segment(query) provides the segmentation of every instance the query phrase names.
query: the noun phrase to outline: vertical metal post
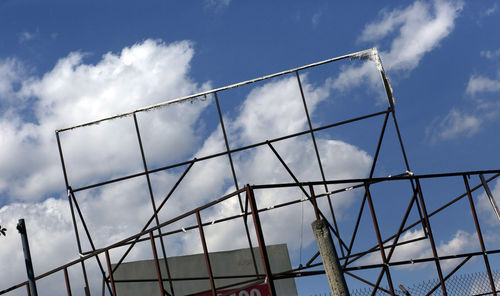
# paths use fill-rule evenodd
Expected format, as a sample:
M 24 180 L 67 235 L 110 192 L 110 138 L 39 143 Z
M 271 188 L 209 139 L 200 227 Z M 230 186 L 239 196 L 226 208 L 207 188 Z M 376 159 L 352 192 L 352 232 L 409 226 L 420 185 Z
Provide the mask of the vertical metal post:
M 58 131 L 56 131 L 56 136 L 59 153 L 63 172 L 66 187 L 68 191 L 68 199 L 70 206 L 71 215 L 77 243 L 78 250 L 79 254 L 82 254 L 82 249 L 79 234 L 72 202 L 70 195 L 71 189 L 69 185 L 68 177 L 64 159 L 61 142 Z M 88 296 L 90 295 L 90 291 L 86 269 L 84 261 L 81 261 L 82 272 L 84 277 L 85 287 L 84 286 L 85 295 Z
M 324 183 L 325 192 L 329 192 L 328 185 L 326 184 L 326 180 L 324 171 L 316 140 L 313 130 L 312 124 L 307 106 L 303 89 L 299 73 L 298 71 L 295 71 L 296 76 L 301 96 L 303 104 L 307 119 L 310 134 L 313 142 L 313 146 L 315 151 L 316 157 L 320 171 L 322 179 Z M 333 208 L 332 200 L 330 195 L 328 193 L 328 201 L 331 214 L 336 233 L 340 233 L 339 230 Z M 337 237 L 339 243 L 342 256 L 344 256 L 343 246 L 340 242 L 340 236 Z
M 114 282 L 113 271 L 111 267 L 110 257 L 109 254 L 109 250 L 106 250 L 105 252 L 105 256 L 107 264 L 111 286 L 112 292 L 112 296 L 116 296 L 117 295 L 116 290 L 115 284 Z
M 261 225 L 260 218 L 258 212 L 258 208 L 254 196 L 253 189 L 247 184 L 246 189 L 247 193 L 247 197 L 249 201 L 250 206 L 253 220 L 260 251 L 263 265 L 266 276 L 266 279 L 269 291 L 272 296 L 276 296 L 276 292 L 273 279 L 268 256 Z
M 147 181 L 150 198 L 153 209 L 153 213 L 157 228 L 159 224 L 158 212 L 155 201 L 150 177 L 147 164 L 143 145 L 138 123 L 136 113 L 133 113 L 134 125 L 135 125 L 136 133 L 143 163 L 144 170 Z M 161 230 L 161 228 L 157 229 L 159 235 L 160 243 L 161 248 L 164 260 L 164 263 L 166 270 L 171 292 L 174 296 L 173 284 L 171 280 L 171 276 L 166 254 L 165 247 Z
M 320 218 L 319 211 L 315 194 L 314 189 L 312 185 L 310 185 L 309 188 L 311 196 L 311 200 L 313 204 L 314 211 L 316 219 L 319 220 Z M 340 242 L 339 243 L 340 245 Z
M 367 200 L 371 214 L 374 227 L 378 243 L 379 248 L 381 253 L 381 257 L 384 265 L 383 270 L 385 272 L 390 291 L 393 295 L 395 293 L 390 272 L 388 265 L 388 262 L 383 245 L 383 243 L 375 211 L 368 184 L 365 184 L 365 188 Z M 378 288 L 383 272 L 381 272 L 376 284 L 376 288 Z M 374 289 L 372 295 L 375 295 L 377 289 Z
M 154 259 L 156 271 L 158 279 L 159 287 L 160 287 L 161 295 L 163 296 L 165 295 L 164 290 L 163 282 L 161 272 L 157 254 L 155 240 L 154 242 L 154 237 L 153 232 L 150 232 L 149 234 L 150 238 L 150 242 L 151 242 Z
M 72 295 L 71 290 L 67 268 L 64 268 L 64 274 L 66 286 L 67 291 L 67 295 L 70 296 Z
M 419 179 L 417 177 L 415 180 L 418 195 L 421 204 L 427 230 L 429 241 L 430 242 L 436 267 L 438 274 L 442 290 L 444 296 L 448 295 L 442 272 L 441 266 L 438 257 L 437 249 L 435 243 L 430 223 L 429 217 L 424 200 L 422 191 Z
M 217 92 L 213 92 L 214 96 L 218 113 L 220 123 L 224 138 L 226 149 L 227 154 L 230 165 L 234 183 L 236 190 L 239 190 L 238 182 L 232 158 L 232 155 L 226 131 L 220 104 L 218 99 Z M 254 269 L 256 276 L 259 274 L 254 252 L 253 251 L 252 243 L 250 234 L 247 222 L 247 214 L 246 216 L 247 208 L 247 203 L 244 209 L 241 194 L 238 193 L 238 199 L 240 207 L 240 211 L 245 214 L 241 217 L 244 223 L 248 244 L 249 242 L 250 253 L 252 258 Z
M 25 262 L 28 280 L 29 286 L 30 296 L 38 296 L 37 292 L 34 273 L 30 251 L 29 246 L 28 238 L 24 219 L 18 219 L 17 229 L 21 236 Z
M 95 245 L 91 236 L 88 228 L 80 208 L 76 198 L 73 191 L 71 187 L 69 187 L 68 190 L 68 198 L 73 201 L 79 217 L 84 229 L 93 252 L 94 251 L 96 250 Z M 101 261 L 97 255 L 95 257 L 97 262 L 103 278 L 106 278 L 105 272 L 103 267 Z M 111 289 L 108 284 L 106 280 L 105 282 L 106 284 L 110 293 L 111 293 Z M 86 294 L 89 295 L 89 293 Z
M 476 229 L 477 234 L 483 255 L 484 262 L 486 267 L 489 280 L 491 288 L 493 295 L 497 295 L 496 290 L 495 283 L 492 274 L 487 254 L 485 245 L 477 214 L 474 203 L 472 197 L 471 190 L 466 176 L 464 174 L 463 177 L 464 182 L 467 192 L 467 194 L 471 209 Z M 483 180 L 484 182 L 484 177 Z
M 332 294 L 337 296 L 348 296 L 349 294 L 346 282 L 341 268 L 336 250 L 326 221 L 322 219 L 313 221 L 312 226 L 313 231 L 323 263 L 323 264 Z
M 196 214 L 197 222 L 203 249 L 205 261 L 206 262 L 207 270 L 211 287 L 212 295 L 214 296 L 218 295 L 216 293 L 216 288 L 214 280 L 213 274 L 209 257 L 208 250 L 204 233 L 203 226 L 200 215 L 200 211 L 197 211 Z

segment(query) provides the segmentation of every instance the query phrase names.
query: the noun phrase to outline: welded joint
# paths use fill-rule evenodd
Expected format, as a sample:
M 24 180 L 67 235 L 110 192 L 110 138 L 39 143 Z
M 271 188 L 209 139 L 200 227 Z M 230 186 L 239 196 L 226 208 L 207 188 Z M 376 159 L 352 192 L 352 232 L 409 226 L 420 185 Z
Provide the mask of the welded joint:
M 355 54 L 350 57 L 351 60 L 355 59 L 364 60 L 369 60 L 375 63 L 378 70 L 382 72 L 384 71 L 381 60 L 379 55 L 378 50 L 375 46 L 374 48 L 368 49 Z
M 351 55 L 350 58 L 351 60 L 355 59 L 364 60 L 369 60 L 375 63 L 376 66 L 381 75 L 391 109 L 394 110 L 395 100 L 393 93 L 393 89 L 391 85 L 383 67 L 381 59 L 377 48 L 376 47 Z

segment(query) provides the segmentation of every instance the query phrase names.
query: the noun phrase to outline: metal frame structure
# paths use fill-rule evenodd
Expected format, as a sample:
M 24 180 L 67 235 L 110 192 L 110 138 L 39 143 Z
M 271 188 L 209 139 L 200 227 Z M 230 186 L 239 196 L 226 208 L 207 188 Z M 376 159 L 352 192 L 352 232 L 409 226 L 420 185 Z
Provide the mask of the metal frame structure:
M 437 292 L 447 296 L 446 281 L 474 257 L 482 258 L 490 283 L 491 291 L 481 295 L 496 295 L 498 290 L 493 279 L 490 258 L 493 254 L 500 253 L 500 249 L 487 249 L 485 244 L 473 198 L 474 193 L 484 190 L 492 199 L 488 184 L 500 176 L 500 170 L 458 172 L 422 175 L 413 174 L 408 161 L 396 118 L 392 89 L 376 49 L 370 49 L 220 88 L 204 92 L 102 119 L 58 130 L 56 135 L 78 249 L 81 258 L 37 276 L 38 280 L 63 271 L 67 294 L 72 294 L 68 273 L 68 267 L 80 265 L 82 270 L 84 285 L 90 295 L 86 263 L 96 259 L 102 278 L 102 294 L 116 295 L 116 283 L 133 281 L 114 279 L 114 273 L 137 243 L 150 243 L 155 264 L 157 277 L 143 281 L 157 282 L 162 295 L 175 295 L 173 287 L 174 282 L 205 279 L 210 281 L 210 292 L 215 296 L 219 290 L 231 288 L 240 289 L 252 285 L 265 283 L 272 295 L 276 295 L 275 281 L 280 279 L 312 276 L 324 273 L 318 251 L 311 257 L 306 264 L 285 272 L 276 273 L 271 271 L 260 214 L 299 203 L 309 204 L 313 208 L 316 218 L 323 218 L 329 222 L 329 227 L 335 238 L 344 276 L 357 280 L 373 288 L 372 296 L 380 292 L 390 295 L 401 295 L 392 279 L 392 269 L 398 266 L 430 262 L 434 264 L 440 283 L 428 291 L 427 296 Z M 221 92 L 244 85 L 289 74 L 295 75 L 307 120 L 307 129 L 302 131 L 232 149 L 228 138 L 218 96 Z M 177 103 L 196 99 L 208 95 L 214 96 L 219 122 L 224 137 L 225 151 L 150 170 L 146 159 L 140 129 L 136 114 Z M 388 103 L 384 110 L 358 117 L 313 128 L 301 80 L 300 71 L 345 59 L 359 59 L 374 62 L 381 76 Z M 142 159 L 143 172 L 107 180 L 73 189 L 68 176 L 60 133 L 127 116 L 132 116 Z M 140 232 L 106 247 L 99 248 L 95 245 L 78 201 L 77 194 L 88 190 L 134 178 L 146 178 L 153 213 Z M 325 176 L 324 167 L 317 143 L 316 134 L 321 131 L 375 117 L 383 117 L 383 122 L 368 177 L 352 179 L 330 180 Z M 158 215 L 193 166 L 200 162 L 219 157 L 226 157 L 230 165 L 235 191 L 166 221 L 161 221 Z M 210 225 L 229 221 L 233 223 L 243 222 L 249 249 L 258 246 L 261 256 L 251 255 L 255 273 L 243 276 L 213 275 L 204 229 Z M 430 219 L 463 199 L 467 198 L 481 251 L 442 256 L 438 254 L 436 241 Z M 171 235 L 192 230 L 198 232 L 206 263 L 207 276 L 203 278 L 180 278 L 172 276 L 167 260 L 163 260 L 165 275 L 160 269 L 160 259 L 167 259 L 165 242 Z M 271 151 L 293 181 L 289 183 L 256 184 L 240 187 L 233 159 L 233 154 L 262 146 Z M 411 192 L 408 205 L 396 232 L 386 237 L 382 235 L 371 188 L 377 183 L 407 182 Z M 310 134 L 321 179 L 313 182 L 301 182 L 282 156 L 274 147 L 277 142 Z M 375 177 L 374 173 L 387 125 L 389 121 L 393 122 L 404 161 L 404 173 L 395 176 Z M 341 235 L 335 214 L 332 198 L 336 195 L 353 189 L 362 191 L 363 195 L 353 232 L 349 237 Z M 463 184 L 463 194 L 453 197 L 431 212 L 427 206 L 421 183 L 425 179 L 439 180 L 445 178 L 459 179 Z M 157 172 L 170 170 L 184 167 L 184 171 L 160 203 L 156 204 L 151 182 L 151 175 Z M 303 195 L 294 200 L 266 208 L 258 206 L 258 197 L 261 192 L 278 188 L 297 188 Z M 433 256 L 418 259 L 392 260 L 396 247 L 413 243 L 419 241 L 428 241 Z M 200 213 L 229 199 L 237 199 L 241 213 L 208 222 L 202 220 Z M 355 252 L 353 246 L 359 235 L 358 230 L 367 207 L 376 238 L 372 246 L 361 252 Z M 400 241 L 404 233 L 421 226 L 425 235 L 411 240 Z M 188 217 L 196 218 L 196 224 L 174 230 L 166 227 Z M 462 259 L 448 274 L 443 273 L 442 263 L 448 259 Z M 373 253 L 380 253 L 381 264 L 362 264 L 362 259 Z M 112 268 L 109 252 L 121 248 L 127 249 Z M 226 278 L 240 278 L 238 285 L 222 286 L 216 284 L 217 280 Z M 374 279 L 355 274 L 361 270 L 375 270 L 379 273 Z M 24 286 L 29 290 L 28 282 L 23 282 L 0 292 L 4 294 Z M 87 239 L 92 250 L 83 250 L 82 238 Z M 479 177 L 481 182 L 471 185 L 469 179 L 472 175 Z M 409 217 L 412 210 L 418 212 L 418 219 L 411 222 Z M 319 206 L 318 200 L 326 200 L 327 208 Z M 263 272 L 258 270 L 257 263 L 260 259 L 264 268 Z M 84 234 L 80 233 L 78 225 L 83 228 Z M 318 185 L 325 190 L 317 192 Z

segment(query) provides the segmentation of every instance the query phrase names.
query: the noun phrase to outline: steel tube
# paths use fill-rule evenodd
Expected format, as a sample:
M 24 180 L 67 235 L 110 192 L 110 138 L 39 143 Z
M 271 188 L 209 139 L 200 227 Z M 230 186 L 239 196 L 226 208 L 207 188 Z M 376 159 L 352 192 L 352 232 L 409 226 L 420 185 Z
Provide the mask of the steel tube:
M 464 174 L 463 178 L 466 189 L 469 202 L 478 238 L 483 254 L 483 258 L 487 272 L 492 292 L 496 296 L 496 289 L 489 262 L 488 257 L 486 253 L 486 249 L 481 229 L 477 215 L 470 188 L 467 178 Z
M 216 296 L 216 287 L 214 279 L 210 261 L 208 250 L 205 237 L 201 219 L 200 212 L 198 211 L 197 210 L 196 215 L 197 221 L 202 245 L 208 274 L 210 283 L 211 289 L 213 296 Z
M 68 296 L 72 296 L 71 289 L 68 273 L 67 268 L 64 268 L 64 274 L 66 287 L 67 293 Z
M 32 262 L 31 255 L 25 223 L 24 219 L 18 219 L 17 229 L 20 233 L 22 244 L 27 275 L 28 279 L 28 285 L 31 296 L 38 296 L 37 290 L 34 272 Z
M 264 269 L 266 276 L 267 285 L 270 292 L 272 296 L 276 296 L 276 292 L 270 265 L 263 233 L 257 205 L 255 198 L 254 193 L 251 187 L 248 185 L 246 186 L 247 196 L 251 210 L 253 220 L 257 238 L 259 244 L 259 248 Z
M 152 230 L 149 234 L 151 244 L 153 255 L 157 277 L 158 285 L 159 283 L 160 294 L 163 296 L 165 295 L 165 292 L 162 278 L 161 271 L 157 254 L 156 246 L 153 235 L 153 234 Z
M 109 254 L 109 250 L 105 250 L 105 256 L 108 269 L 109 275 L 112 291 L 112 296 L 117 296 L 115 284 L 114 280 L 113 273 L 111 266 L 110 258 Z

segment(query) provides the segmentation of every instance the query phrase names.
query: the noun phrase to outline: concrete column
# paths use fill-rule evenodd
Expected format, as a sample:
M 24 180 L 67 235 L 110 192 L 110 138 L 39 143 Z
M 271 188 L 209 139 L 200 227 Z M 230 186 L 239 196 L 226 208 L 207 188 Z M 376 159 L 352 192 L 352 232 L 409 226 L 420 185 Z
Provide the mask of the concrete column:
M 345 281 L 332 238 L 328 228 L 328 224 L 324 219 L 313 221 L 312 226 L 313 230 L 325 271 L 330 287 L 333 296 L 349 296 L 347 285 Z

